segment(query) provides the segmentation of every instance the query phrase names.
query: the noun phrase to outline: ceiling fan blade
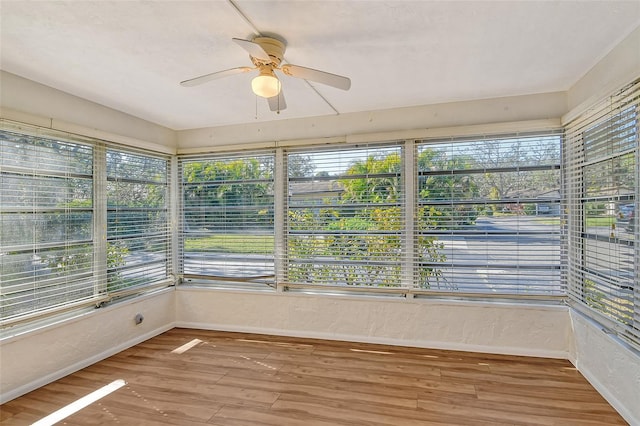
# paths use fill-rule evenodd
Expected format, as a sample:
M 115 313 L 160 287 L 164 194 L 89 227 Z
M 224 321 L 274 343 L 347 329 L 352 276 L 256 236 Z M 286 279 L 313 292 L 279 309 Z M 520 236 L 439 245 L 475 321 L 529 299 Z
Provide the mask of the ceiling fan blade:
M 281 70 L 287 75 L 324 84 L 344 90 L 349 90 L 352 81 L 346 77 L 313 69 L 295 65 L 287 64 L 281 67 Z
M 285 109 L 287 107 L 282 88 L 278 95 L 267 99 L 269 106 L 270 110 L 278 112 Z
M 247 67 L 238 67 L 204 75 L 180 82 L 180 86 L 189 87 L 199 85 L 207 82 L 213 80 L 233 75 L 249 72 L 255 68 Z
M 253 57 L 267 61 L 271 61 L 271 59 L 266 51 L 259 44 L 252 41 L 236 38 L 231 39 L 237 44 L 247 51 Z

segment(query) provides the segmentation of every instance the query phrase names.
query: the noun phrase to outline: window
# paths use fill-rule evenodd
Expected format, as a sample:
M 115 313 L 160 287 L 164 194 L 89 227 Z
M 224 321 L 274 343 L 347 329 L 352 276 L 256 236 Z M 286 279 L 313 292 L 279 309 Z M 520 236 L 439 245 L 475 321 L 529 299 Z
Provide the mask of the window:
M 3 122 L 0 138 L 0 308 L 3 326 L 65 309 L 105 302 L 118 296 L 139 292 L 152 287 L 170 285 L 168 206 L 168 158 L 116 148 L 98 141 L 58 132 Z
M 299 287 L 315 285 L 394 289 L 422 294 L 440 291 L 447 292 L 551 297 L 565 295 L 561 275 L 560 153 L 561 149 L 561 132 L 545 134 L 522 135 L 395 143 L 341 148 L 292 149 L 287 152 L 288 182 L 286 242 L 286 282 Z
M 419 287 L 431 290 L 475 293 L 559 295 L 563 294 L 560 271 L 560 134 L 541 135 L 537 134 L 433 141 L 418 143 L 417 150 L 416 260 L 418 264 L 416 282 Z
M 92 274 L 93 268 L 93 148 L 86 144 L 29 135 L 8 131 L 0 131 L 0 138 L 0 301 L 2 318 L 7 319 L 62 306 L 81 300 L 93 299 L 97 294 Z
M 341 286 L 397 287 L 403 285 L 402 274 L 403 267 L 404 203 L 402 147 L 398 146 L 368 146 L 338 149 L 326 149 L 307 151 L 292 151 L 287 154 L 288 189 L 286 244 L 287 248 L 286 281 L 293 284 L 315 284 Z
M 107 202 L 107 291 L 115 292 L 140 286 L 146 286 L 166 279 L 170 270 L 170 240 L 168 224 L 168 159 L 113 149 L 107 149 L 106 156 L 107 184 L 106 188 Z
M 576 306 L 600 321 L 636 345 L 640 345 L 640 304 L 638 239 L 637 196 L 639 187 L 638 108 L 640 101 L 640 81 L 637 81 L 570 123 L 567 129 L 566 178 L 567 207 L 570 213 L 568 224 L 568 253 L 569 257 L 568 284 L 569 294 Z
M 274 154 L 270 152 L 190 158 L 181 158 L 180 163 L 180 172 L 182 176 L 182 233 L 181 246 L 183 275 L 185 280 L 213 280 L 230 282 L 245 286 L 271 284 L 275 283 L 274 259 Z

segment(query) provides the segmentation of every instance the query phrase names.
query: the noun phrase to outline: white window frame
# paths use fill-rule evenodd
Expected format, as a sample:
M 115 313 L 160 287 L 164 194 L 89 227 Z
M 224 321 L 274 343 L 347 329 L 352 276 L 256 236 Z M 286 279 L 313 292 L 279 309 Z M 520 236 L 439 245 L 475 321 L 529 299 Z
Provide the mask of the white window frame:
M 0 123 L 1 130 L 28 137 L 46 139 L 63 144 L 89 147 L 93 151 L 92 159 L 93 169 L 91 173 L 92 204 L 88 211 L 92 214 L 90 230 L 90 239 L 84 242 L 92 248 L 89 254 L 89 267 L 78 288 L 89 289 L 90 296 L 64 300 L 35 307 L 17 314 L 3 313 L 0 319 L 0 326 L 4 327 L 19 323 L 38 320 L 67 311 L 93 306 L 99 307 L 119 297 L 139 294 L 175 284 L 170 254 L 171 240 L 170 223 L 171 175 L 170 156 L 109 143 L 104 141 L 63 132 L 15 122 L 2 119 Z M 141 282 L 136 286 L 115 291 L 108 291 L 107 252 L 107 188 L 106 153 L 107 149 L 122 151 L 161 159 L 167 163 L 167 181 L 161 184 L 166 186 L 165 219 L 160 239 L 165 248 L 166 269 L 163 276 Z M 10 167 L 0 165 L 0 174 L 20 173 L 35 176 L 41 174 L 36 167 L 32 172 L 20 166 Z M 37 292 L 38 286 L 35 279 L 31 286 L 36 296 L 32 298 L 34 304 L 38 302 Z M 34 254 L 43 244 L 27 242 L 25 246 L 32 247 Z M 0 211 L 8 213 L 16 209 L 3 206 L 0 201 Z M 75 241 L 62 241 L 60 247 L 64 248 L 68 244 L 75 244 Z M 81 209 L 69 207 L 68 211 L 81 211 Z
M 571 306 L 600 323 L 610 332 L 615 334 L 634 347 L 640 350 L 640 237 L 638 216 L 640 180 L 640 78 L 602 101 L 566 124 L 565 175 L 565 195 L 567 214 L 567 246 L 568 265 L 566 275 Z M 623 157 L 635 159 L 635 170 L 631 171 L 632 181 L 624 183 L 634 190 L 624 194 L 614 188 L 612 193 L 593 196 L 587 193 L 587 178 L 585 171 L 591 167 L 603 173 L 602 180 L 617 179 L 606 165 Z M 585 205 L 598 200 L 611 205 L 609 216 L 616 215 L 607 235 L 599 235 L 587 226 L 588 214 Z M 618 219 L 615 207 L 621 204 L 634 204 L 635 216 L 630 224 Z M 600 132 L 594 145 L 587 147 L 590 135 L 595 129 Z M 621 118 L 633 127 L 619 125 Z M 596 267 L 592 266 L 598 258 L 600 262 Z M 592 149 L 596 149 L 593 155 L 589 155 Z M 630 139 L 629 128 L 633 132 Z M 633 228 L 623 228 L 632 224 Z

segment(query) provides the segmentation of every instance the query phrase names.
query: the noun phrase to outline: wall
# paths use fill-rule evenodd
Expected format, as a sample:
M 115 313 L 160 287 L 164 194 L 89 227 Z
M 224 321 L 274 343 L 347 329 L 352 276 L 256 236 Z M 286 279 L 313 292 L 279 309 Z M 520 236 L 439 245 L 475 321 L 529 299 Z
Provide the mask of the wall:
M 633 351 L 613 336 L 605 332 L 603 327 L 585 317 L 572 308 L 570 317 L 572 330 L 569 359 L 588 380 L 631 425 L 640 425 L 640 354 Z M 561 119 L 564 125 L 585 111 L 592 105 L 608 96 L 640 76 L 640 26 L 616 46 L 573 86 L 567 93 L 568 105 L 571 110 Z
M 176 294 L 176 325 L 183 327 L 247 332 L 398 345 L 560 358 L 567 358 L 570 338 L 568 307 L 528 304 L 470 302 L 357 296 L 329 296 L 294 293 L 270 293 L 214 290 L 200 288 L 178 287 Z
M 603 327 L 574 310 L 571 310 L 572 335 L 574 340 L 570 349 L 569 359 L 585 377 L 631 425 L 640 425 L 640 355 L 611 334 L 606 333 Z
M 0 117 L 53 129 L 101 139 L 170 154 L 176 153 L 176 135 L 174 131 L 132 116 L 80 98 L 0 70 Z
M 608 96 L 614 91 L 640 77 L 640 26 L 618 44 L 603 58 L 572 86 L 567 93 L 568 113 L 562 121 L 566 123 L 596 102 Z
M 38 329 L 13 336 L 16 332 L 15 328 L 3 331 L 4 338 L 0 341 L 0 402 L 5 402 L 156 335 L 173 327 L 174 317 L 174 305 L 173 288 L 159 293 L 120 303 L 96 310 L 92 309 L 69 318 L 60 319 L 54 324 L 41 324 Z M 176 135 L 172 130 L 88 101 L 0 70 L 0 117 L 62 131 L 171 154 L 176 152 Z M 143 313 L 146 320 L 136 327 L 133 318 L 137 312 Z
M 551 93 L 422 106 L 343 114 L 339 115 L 286 120 L 209 128 L 186 130 L 177 132 L 179 153 L 209 150 L 215 146 L 271 142 L 292 141 L 299 140 L 303 143 L 330 143 L 343 142 L 347 139 L 377 138 L 379 133 L 411 130 L 411 137 L 419 137 L 430 129 L 494 123 L 507 123 L 524 121 L 557 119 L 566 112 L 566 93 Z M 394 135 L 383 135 L 388 138 Z
M 175 318 L 174 292 L 171 288 L 129 301 L 119 303 L 99 309 L 93 309 L 50 325 L 2 340 L 0 347 L 0 404 L 10 400 L 128 348 L 172 328 Z M 137 326 L 133 320 L 137 313 L 144 314 L 144 321 Z

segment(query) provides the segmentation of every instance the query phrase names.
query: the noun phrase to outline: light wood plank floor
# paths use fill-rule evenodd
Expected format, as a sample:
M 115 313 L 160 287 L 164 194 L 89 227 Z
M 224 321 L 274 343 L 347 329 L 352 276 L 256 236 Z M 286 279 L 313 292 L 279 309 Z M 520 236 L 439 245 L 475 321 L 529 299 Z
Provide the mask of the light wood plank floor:
M 117 379 L 126 380 L 126 385 L 60 422 L 69 425 L 113 424 L 128 425 L 306 425 L 611 425 L 627 424 L 568 361 L 318 340 L 185 329 L 174 329 L 3 405 L 0 409 L 0 424 L 17 425 L 30 424 Z

